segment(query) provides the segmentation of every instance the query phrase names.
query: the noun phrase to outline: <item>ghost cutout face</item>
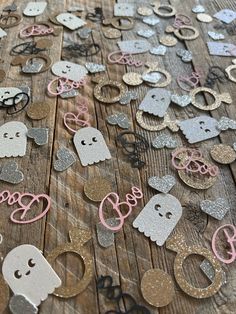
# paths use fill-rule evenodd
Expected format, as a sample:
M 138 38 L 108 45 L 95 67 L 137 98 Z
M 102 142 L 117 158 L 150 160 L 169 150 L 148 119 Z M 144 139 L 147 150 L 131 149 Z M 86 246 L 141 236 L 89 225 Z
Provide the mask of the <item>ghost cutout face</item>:
M 134 54 L 138 54 L 147 52 L 148 51 L 152 48 L 151 44 L 145 39 L 146 40 L 134 40 L 120 41 L 117 43 L 119 47 L 119 49 L 123 52 Z
M 4 105 L 12 105 L 13 103 L 13 97 L 22 92 L 23 91 L 18 88 L 12 87 L 1 87 L 0 90 L 0 102 L 2 102 L 10 97 L 11 99 L 10 99 L 4 102 Z M 19 95 L 15 100 L 15 102 L 16 104 L 20 102 L 22 100 L 23 96 L 24 95 Z
M 73 140 L 82 165 L 85 166 L 94 164 L 107 159 L 111 159 L 111 155 L 101 132 L 95 128 L 91 127 L 86 127 L 81 129 L 74 135 L 75 136 Z
M 65 61 L 61 61 L 54 63 L 54 65 L 52 67 L 52 73 L 57 76 L 66 78 L 70 80 L 78 82 L 85 77 L 88 72 L 86 68 L 83 66 L 71 62 Z
M 28 130 L 24 123 L 16 121 L 12 121 L 2 125 L 0 128 L 0 158 L 7 157 L 15 157 L 20 156 L 20 157 L 24 156 L 26 152 L 27 140 L 27 134 Z
M 70 13 L 61 13 L 56 17 L 57 21 L 63 25 L 64 26 L 70 29 L 70 30 L 74 30 L 79 28 L 85 25 L 87 23 L 78 17 Z
M 236 12 L 229 9 L 224 9 L 220 11 L 214 15 L 214 17 L 222 21 L 223 22 L 228 24 L 229 23 L 233 22 L 233 21 L 236 17 Z
M 182 121 L 179 124 L 181 130 L 187 139 L 189 143 L 196 143 L 209 139 L 213 138 L 219 135 L 221 133 L 220 132 L 217 128 L 217 120 L 213 118 L 206 116 L 201 116 L 199 117 L 198 117 Z
M 152 197 L 134 221 L 133 226 L 143 233 L 153 241 L 159 246 L 163 245 L 172 231 L 175 227 L 181 217 L 182 213 L 182 207 L 179 201 L 173 196 L 169 194 L 159 194 Z
M 133 17 L 134 15 L 134 8 L 133 4 L 125 3 L 116 3 L 114 6 L 114 16 Z
M 44 11 L 47 5 L 47 2 L 43 1 L 39 1 L 41 2 L 29 2 L 23 12 L 25 16 L 36 16 L 41 15 Z
M 49 294 L 53 293 L 55 289 L 61 285 L 61 281 L 55 272 L 39 250 L 35 247 L 31 245 L 22 245 L 17 247 L 10 251 L 3 261 L 2 270 L 3 275 L 6 282 L 7 282 L 14 294 L 20 295 L 24 295 L 32 304 L 37 306 L 40 305 L 41 301 L 45 300 Z
M 171 94 L 168 90 L 160 88 L 156 88 L 149 90 L 139 107 L 139 109 L 150 114 L 152 114 L 161 118 L 164 117 L 171 102 Z

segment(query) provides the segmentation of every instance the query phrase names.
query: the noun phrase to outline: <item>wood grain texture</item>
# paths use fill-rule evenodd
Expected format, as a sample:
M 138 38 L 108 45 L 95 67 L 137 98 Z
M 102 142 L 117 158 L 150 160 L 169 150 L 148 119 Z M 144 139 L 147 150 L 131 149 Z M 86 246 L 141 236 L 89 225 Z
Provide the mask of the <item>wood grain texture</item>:
M 148 132 L 139 127 L 134 118 L 139 104 L 149 89 L 144 83 L 136 89 L 139 96 L 138 100 L 127 106 L 101 104 L 93 98 L 94 83 L 90 82 L 80 93 L 89 100 L 89 111 L 92 117 L 92 126 L 97 127 L 103 134 L 111 152 L 112 159 L 89 167 L 82 167 L 79 160 L 64 173 L 56 173 L 52 167 L 58 148 L 63 146 L 73 149 L 72 135 L 67 132 L 63 124 L 64 112 L 75 110 L 76 99 L 64 100 L 60 98 L 48 98 L 45 93 L 47 82 L 53 77 L 50 71 L 34 76 L 24 76 L 19 73 L 19 67 L 10 67 L 9 52 L 12 46 L 23 41 L 16 36 L 22 26 L 37 21 L 46 21 L 51 14 L 63 11 L 79 3 L 85 7 L 82 17 L 98 6 L 102 6 L 105 18 L 112 17 L 115 0 L 104 0 L 56 1 L 48 0 L 47 10 L 42 16 L 35 18 L 24 17 L 23 24 L 8 30 L 8 37 L 1 40 L 0 57 L 6 60 L 2 66 L 8 77 L 0 86 L 16 86 L 27 85 L 31 87 L 33 102 L 47 101 L 50 105 L 50 114 L 45 120 L 33 122 L 26 117 L 25 113 L 21 113 L 14 118 L 19 121 L 24 121 L 28 127 L 50 127 L 49 143 L 45 146 L 37 148 L 29 141 L 25 158 L 15 158 L 25 175 L 25 181 L 15 187 L 1 183 L 1 190 L 8 189 L 15 191 L 28 191 L 34 193 L 48 193 L 52 199 L 51 209 L 46 218 L 30 225 L 24 226 L 14 225 L 9 222 L 9 208 L 1 204 L 0 231 L 5 239 L 0 248 L 3 257 L 15 246 L 25 243 L 33 244 L 43 250 L 45 256 L 58 245 L 69 241 L 67 232 L 74 226 L 91 229 L 93 237 L 86 245 L 94 260 L 94 278 L 86 290 L 75 298 L 66 300 L 51 296 L 40 305 L 40 313 L 45 314 L 63 313 L 68 314 L 102 314 L 115 307 L 96 290 L 96 277 L 102 275 L 112 275 L 115 284 L 121 284 L 123 291 L 131 294 L 138 303 L 146 305 L 152 313 L 169 314 L 185 314 L 189 313 L 204 314 L 221 313 L 234 314 L 236 304 L 236 289 L 235 268 L 233 264 L 225 267 L 228 281 L 214 297 L 203 300 L 196 300 L 183 293 L 175 282 L 175 296 L 173 302 L 164 308 L 156 309 L 147 305 L 141 295 L 140 284 L 143 274 L 151 268 L 160 268 L 168 272 L 174 280 L 173 265 L 175 254 L 164 247 L 158 247 L 143 235 L 132 227 L 133 220 L 155 192 L 147 186 L 147 179 L 151 176 L 177 175 L 170 164 L 170 153 L 168 149 L 155 150 L 151 148 L 142 155 L 148 165 L 140 170 L 132 168 L 122 150 L 117 144 L 116 137 L 122 130 L 106 123 L 106 117 L 116 112 L 125 112 L 132 122 L 131 129 L 144 136 L 150 142 L 160 133 L 170 134 L 168 130 L 157 132 Z M 176 231 L 185 234 L 188 242 L 210 248 L 210 241 L 214 231 L 222 224 L 229 223 L 236 223 L 235 209 L 236 205 L 235 186 L 236 167 L 234 162 L 231 166 L 221 166 L 219 179 L 212 189 L 205 191 L 198 191 L 189 188 L 179 180 L 171 193 L 179 199 L 184 209 L 183 216 L 177 226 Z M 231 63 L 231 58 L 211 57 L 208 53 L 206 43 L 209 39 L 207 31 L 212 29 L 216 21 L 208 25 L 198 22 L 190 9 L 197 4 L 202 4 L 211 15 L 223 8 L 236 9 L 235 1 L 229 0 L 196 1 L 192 0 L 169 0 L 169 3 L 175 6 L 178 12 L 188 14 L 200 32 L 200 36 L 197 40 L 188 42 L 178 42 L 177 47 L 169 48 L 166 55 L 162 57 L 149 54 L 136 56 L 143 61 L 159 61 L 160 67 L 172 73 L 172 83 L 166 88 L 179 94 L 183 93 L 176 83 L 177 75 L 190 73 L 195 69 L 201 68 L 204 73 L 201 84 L 204 83 L 210 65 L 219 65 L 225 68 Z M 97 240 L 95 226 L 98 222 L 98 204 L 88 200 L 83 192 L 84 183 L 90 178 L 99 175 L 111 179 L 114 191 L 123 199 L 133 185 L 141 187 L 144 193 L 144 198 L 133 211 L 120 232 L 115 235 L 115 245 L 105 249 L 100 247 Z M 70 60 L 82 64 L 88 61 L 106 64 L 108 78 L 122 82 L 122 75 L 133 70 L 142 73 L 143 68 L 138 68 L 107 64 L 107 54 L 117 49 L 117 40 L 106 39 L 102 32 L 103 26 L 98 23 L 87 22 L 93 30 L 92 35 L 93 40 L 101 45 L 101 52 L 95 56 L 74 58 Z M 70 285 L 78 281 L 82 276 L 84 268 L 77 256 L 69 253 L 58 258 L 54 266 L 66 285 Z M 231 211 L 220 223 L 200 211 L 199 202 L 204 199 L 213 199 L 224 196 L 230 203 Z M 63 42 L 73 41 L 79 43 L 83 42 L 75 32 L 64 31 L 60 37 L 52 37 L 54 45 L 48 52 L 54 63 L 61 59 Z M 207 281 L 198 268 L 200 259 L 194 256 L 186 261 L 186 276 L 194 285 L 201 286 L 207 285 Z M 235 142 L 235 131 L 226 131 L 217 138 L 193 146 L 200 148 L 205 156 L 209 156 L 209 147 L 220 142 L 231 145 Z M 183 109 L 171 104 L 169 111 L 171 117 L 182 120 L 203 114 L 191 105 Z M 235 119 L 235 103 L 231 105 L 224 105 L 212 112 L 203 112 L 218 119 L 223 115 Z M 161 22 L 155 28 L 158 34 L 150 39 L 152 45 L 158 45 L 158 36 L 164 34 L 166 26 L 173 23 L 173 19 L 160 18 Z M 193 52 L 193 64 L 184 64 L 176 55 L 176 48 L 187 48 Z M 122 32 L 122 40 L 141 39 L 135 32 L 144 25 L 138 15 L 134 29 Z M 220 92 L 228 91 L 234 100 L 236 96 L 235 84 L 229 82 L 224 85 L 216 85 L 214 89 Z M 174 136 L 180 145 L 189 145 L 179 131 Z M 28 0 L 14 1 L 22 12 Z M 126 0 L 117 2 L 129 2 L 137 5 L 154 1 L 142 0 L 134 1 Z M 1 124 L 12 119 L 1 112 Z M 234 42 L 235 38 L 227 35 L 225 42 Z M 2 0 L 1 8 L 9 4 L 7 0 Z M 148 116 L 146 121 L 154 123 Z M 91 42 L 91 37 L 85 42 Z M 1 160 L 1 165 L 7 160 Z

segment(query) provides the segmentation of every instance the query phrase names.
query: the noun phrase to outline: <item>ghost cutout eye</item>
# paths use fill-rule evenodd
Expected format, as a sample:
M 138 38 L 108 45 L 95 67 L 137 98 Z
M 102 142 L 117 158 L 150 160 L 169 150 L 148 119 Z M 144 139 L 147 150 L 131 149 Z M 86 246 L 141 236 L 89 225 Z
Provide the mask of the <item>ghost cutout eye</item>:
M 155 205 L 155 210 L 157 211 L 162 207 L 158 204 Z
M 8 133 L 4 133 L 3 136 L 5 138 L 9 137 L 8 136 Z
M 86 145 L 85 140 L 82 140 L 81 143 L 82 145 Z
M 202 125 L 206 123 L 204 121 L 200 121 L 199 124 Z
M 37 264 L 35 263 L 34 263 L 32 258 L 28 260 L 28 266 L 32 268 Z
M 19 270 L 16 270 L 14 273 L 15 278 L 19 279 L 23 276 L 21 275 Z
M 205 131 L 206 133 L 211 132 L 209 129 L 205 129 Z
M 172 215 L 172 213 L 171 212 L 167 212 L 166 214 L 166 218 L 169 219 L 171 219 Z
M 15 136 L 18 137 L 20 137 L 20 132 L 16 132 Z
M 97 142 L 97 141 L 96 137 L 93 137 L 92 140 L 93 142 Z

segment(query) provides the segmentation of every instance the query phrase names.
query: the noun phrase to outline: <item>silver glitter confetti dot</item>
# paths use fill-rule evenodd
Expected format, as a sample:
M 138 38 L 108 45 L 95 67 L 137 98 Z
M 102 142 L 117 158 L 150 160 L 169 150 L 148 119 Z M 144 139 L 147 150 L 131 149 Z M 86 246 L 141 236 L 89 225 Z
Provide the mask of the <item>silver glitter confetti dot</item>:
M 89 72 L 93 74 L 93 73 L 97 73 L 102 72 L 106 70 L 106 66 L 102 64 L 100 64 L 88 62 L 89 63 L 85 63 L 85 66 Z
M 221 40 L 225 38 L 225 36 L 223 34 L 210 31 L 208 31 L 208 33 L 209 37 L 210 37 L 214 40 Z
M 217 128 L 222 131 L 228 130 L 229 129 L 236 130 L 236 121 L 228 118 L 228 117 L 223 116 L 218 122 L 217 124 Z
M 34 314 L 38 313 L 38 308 L 25 298 L 25 296 L 21 295 L 13 295 L 11 299 L 10 298 L 9 307 L 10 309 L 12 314 Z
M 155 31 L 151 29 L 141 29 L 137 31 L 137 33 L 140 37 L 141 36 L 145 38 L 149 38 L 152 37 L 155 33 Z
M 190 104 L 192 99 L 191 96 L 187 95 L 179 96 L 181 95 L 173 94 L 171 97 L 171 101 L 176 104 L 180 106 L 181 107 L 185 107 Z
M 61 94 L 60 93 L 60 97 L 64 99 L 76 97 L 78 94 L 79 96 L 79 92 L 77 90 L 73 89 L 67 92 L 65 92 Z
M 114 244 L 114 233 L 113 231 L 106 228 L 102 223 L 98 223 L 96 226 L 98 242 L 102 247 L 106 248 Z M 111 218 L 106 220 L 107 225 L 114 227 L 118 225 L 119 223 L 119 221 L 118 220 L 114 218 Z
M 153 16 L 146 16 L 148 17 L 144 17 L 143 20 L 144 23 L 150 25 L 150 26 L 154 26 L 158 24 L 159 22 L 160 24 L 160 21 L 157 17 Z
M 174 177 L 170 175 L 166 175 L 161 178 L 155 176 L 148 179 L 148 185 L 153 188 L 160 192 L 165 193 L 165 194 L 169 192 L 174 186 L 176 183 L 176 181 Z
M 54 170 L 61 172 L 67 169 L 71 166 L 76 162 L 76 158 L 74 153 L 68 149 L 63 147 L 57 151 L 56 155 L 58 159 L 54 162 Z
M 25 73 L 29 73 L 27 74 L 33 73 L 31 74 L 36 73 L 37 73 L 42 69 L 43 65 L 42 63 L 34 61 L 33 63 L 28 63 L 22 67 L 22 72 Z
M 127 114 L 121 113 L 117 113 L 115 114 L 114 114 L 106 118 L 107 122 L 112 125 L 117 125 L 122 128 L 124 129 L 128 129 L 130 127 L 130 123 L 127 116 L 125 115 Z
M 181 60 L 184 62 L 191 62 L 192 60 L 192 52 L 184 49 L 178 49 L 176 52 L 176 53 L 180 58 L 181 56 Z
M 10 161 L 3 165 L 0 175 L 0 180 L 13 184 L 17 184 L 23 181 L 24 177 L 23 173 L 22 172 L 18 170 L 18 164 L 14 161 Z
M 122 105 L 126 105 L 131 104 L 129 103 L 133 100 L 137 100 L 138 96 L 138 93 L 135 91 L 129 91 L 120 99 L 119 103 Z
M 199 5 L 195 6 L 193 9 L 192 7 L 192 12 L 195 13 L 204 13 L 205 12 L 205 8 L 201 5 Z
M 33 128 L 29 130 L 28 129 L 27 135 L 28 137 L 33 139 L 36 144 L 40 146 L 44 145 L 48 143 L 48 136 L 49 130 L 46 128 Z
M 169 135 L 165 134 L 162 134 L 158 136 L 152 141 L 152 146 L 157 149 L 160 149 L 165 147 L 168 148 L 173 149 L 177 147 L 177 142 L 174 138 Z
M 226 199 L 222 198 L 218 198 L 217 200 L 213 201 L 208 200 L 204 200 L 200 202 L 200 207 L 202 211 L 209 215 L 218 220 L 222 220 L 226 214 L 230 209 L 229 205 Z
M 150 49 L 150 53 L 154 55 L 165 55 L 167 51 L 167 47 L 162 45 L 157 46 L 159 47 L 153 47 Z
M 215 275 L 215 271 L 214 268 L 213 268 L 211 263 L 206 259 L 205 258 L 201 264 L 200 263 L 200 268 L 203 272 L 208 278 L 212 283 L 214 280 Z M 226 275 L 224 271 L 223 272 L 222 285 L 226 284 L 227 282 Z
M 90 35 L 92 31 L 90 28 L 85 27 L 77 31 L 78 36 L 82 39 L 86 39 L 89 38 Z

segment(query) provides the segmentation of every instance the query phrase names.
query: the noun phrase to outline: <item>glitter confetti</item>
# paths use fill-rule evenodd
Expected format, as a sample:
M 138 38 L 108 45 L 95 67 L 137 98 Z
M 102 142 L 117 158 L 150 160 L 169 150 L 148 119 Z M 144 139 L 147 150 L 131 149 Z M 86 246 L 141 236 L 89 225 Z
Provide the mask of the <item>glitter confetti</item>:
M 143 82 L 143 80 L 141 74 L 133 72 L 130 72 L 123 75 L 123 81 L 128 85 L 133 86 L 137 86 L 142 84 Z
M 22 67 L 22 72 L 25 73 L 39 73 L 39 71 L 43 68 L 43 64 L 39 62 L 34 61 L 33 63 L 28 63 Z
M 86 39 L 89 38 L 89 37 L 92 32 L 93 31 L 89 28 L 85 27 L 77 31 L 78 36 L 82 39 Z
M 148 180 L 148 185 L 158 191 L 166 194 L 173 188 L 176 183 L 176 181 L 174 177 L 170 175 L 166 175 L 161 178 L 157 177 L 150 177 Z
M 142 6 L 138 8 L 137 11 L 139 15 L 145 16 L 149 16 L 153 14 L 153 10 L 151 8 L 143 6 Z
M 198 13 L 197 16 L 197 20 L 204 23 L 209 23 L 213 21 L 213 19 L 209 14 L 203 13 Z
M 74 89 L 71 90 L 67 92 L 64 92 L 60 94 L 60 97 L 64 99 L 75 97 L 79 95 L 78 91 Z
M 96 73 L 102 72 L 106 70 L 106 66 L 102 64 L 93 63 L 91 62 L 87 62 L 86 64 L 85 62 L 85 66 L 89 72 L 93 74 Z
M 132 90 L 133 91 L 129 91 L 122 97 L 121 98 L 119 102 L 122 105 L 126 105 L 131 104 L 129 103 L 133 100 L 137 100 L 138 98 L 138 94 L 137 92 Z
M 231 146 L 222 144 L 217 144 L 219 145 L 214 145 L 210 150 L 210 154 L 213 160 L 221 164 L 229 164 L 235 161 L 236 157 L 236 153 L 234 149 Z
M 208 278 L 212 283 L 214 280 L 215 275 L 215 271 L 210 262 L 206 259 L 205 258 L 201 264 L 200 263 L 200 268 Z M 223 272 L 222 277 L 223 275 L 222 284 L 223 285 L 227 283 L 226 275 L 224 271 Z
M 223 34 L 210 31 L 208 31 L 208 33 L 209 37 L 210 37 L 214 40 L 221 40 L 225 38 L 225 36 Z
M 155 31 L 151 29 L 141 29 L 137 31 L 137 33 L 140 37 L 141 36 L 145 38 L 149 38 L 152 37 L 155 33 Z
M 28 129 L 27 136 L 30 138 L 34 140 L 35 144 L 40 145 L 38 146 L 44 145 L 48 143 L 49 129 L 45 128 L 33 128 L 29 130 Z
M 181 56 L 181 60 L 184 62 L 191 62 L 192 60 L 192 52 L 184 49 L 178 49 L 176 52 L 176 53 L 180 58 Z
M 160 21 L 157 17 L 153 16 L 148 17 L 150 16 L 146 17 L 144 17 L 143 20 L 143 22 L 151 26 L 154 26 L 158 24 L 159 22 L 160 24 Z
M 192 7 L 192 12 L 195 13 L 204 13 L 205 12 L 205 8 L 201 5 L 199 5 L 195 6 L 193 9 Z
M 100 177 L 95 177 L 90 179 L 85 183 L 84 188 L 84 192 L 87 197 L 91 200 L 95 202 L 99 202 L 103 200 L 104 197 L 112 191 L 112 186 L 111 182 L 107 180 L 108 179 L 98 176 Z M 97 188 L 98 186 L 99 188 L 99 189 Z
M 50 111 L 50 106 L 46 103 L 33 103 L 28 107 L 27 112 L 28 117 L 32 119 L 33 120 L 40 120 L 46 118 Z
M 142 79 L 146 82 L 153 84 L 154 84 L 158 83 L 161 78 L 161 74 L 157 72 L 152 72 L 148 73 L 147 73 L 143 75 L 142 74 Z
M 157 149 L 166 148 L 164 147 L 172 149 L 177 147 L 177 141 L 171 136 L 166 134 L 162 134 L 158 136 L 152 141 L 152 146 Z
M 106 120 L 109 124 L 113 125 L 117 125 L 122 128 L 124 129 L 128 129 L 130 127 L 130 123 L 126 114 L 122 113 L 117 113 L 107 117 Z
M 56 171 L 60 172 L 64 171 L 74 164 L 76 162 L 76 158 L 74 153 L 68 149 L 64 147 L 62 147 L 57 151 L 56 155 L 58 159 L 55 161 L 53 166 Z
M 222 220 L 227 213 L 230 209 L 230 207 L 226 199 L 222 198 L 219 198 L 214 201 L 208 200 L 202 200 L 200 203 L 200 207 L 202 211 L 209 215 L 218 220 Z
M 172 102 L 180 106 L 181 107 L 185 107 L 190 104 L 192 99 L 191 96 L 187 95 L 182 95 L 182 96 L 175 94 L 174 93 L 171 97 Z
M 160 43 L 168 47 L 171 47 L 176 45 L 178 41 L 177 40 L 176 38 L 170 35 L 164 35 L 160 37 L 159 40 Z
M 13 295 L 11 299 L 10 298 L 9 307 L 10 309 L 12 314 L 23 314 L 21 313 L 28 314 L 37 314 L 38 312 L 38 308 L 30 302 L 22 295 Z
M 160 45 L 156 47 L 152 47 L 150 50 L 150 53 L 154 55 L 162 55 L 162 56 L 166 54 L 167 51 L 167 47 L 162 45 Z
M 114 232 L 111 230 L 107 229 L 101 222 L 96 225 L 97 236 L 99 244 L 103 247 L 106 248 L 114 244 Z M 119 223 L 116 218 L 110 218 L 106 220 L 106 222 L 107 224 L 113 227 L 117 226 Z
M 236 130 L 236 121 L 228 118 L 228 117 L 223 116 L 218 122 L 217 124 L 217 128 L 222 131 L 225 131 L 229 129 Z
M 4 164 L 1 170 L 0 176 L 0 180 L 13 184 L 17 184 L 23 181 L 24 179 L 24 174 L 20 171 L 18 169 L 18 165 L 15 161 L 11 161 Z

